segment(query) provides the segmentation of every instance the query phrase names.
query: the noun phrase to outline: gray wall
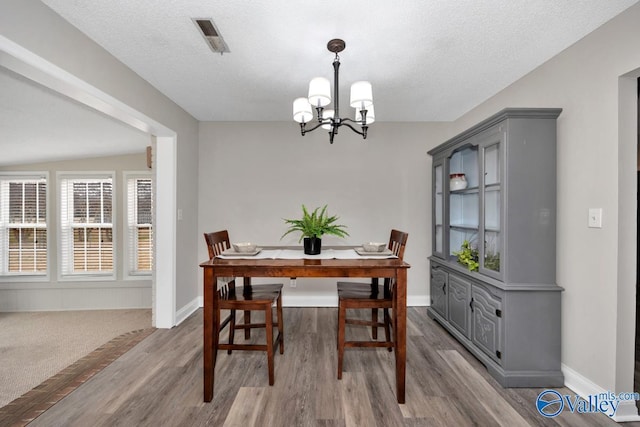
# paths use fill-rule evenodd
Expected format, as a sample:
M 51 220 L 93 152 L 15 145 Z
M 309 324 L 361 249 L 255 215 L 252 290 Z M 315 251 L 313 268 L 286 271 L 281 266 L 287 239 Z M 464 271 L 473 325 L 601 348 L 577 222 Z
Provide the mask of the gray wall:
M 127 185 L 123 183 L 123 171 L 149 171 L 146 167 L 146 153 L 139 154 L 43 163 L 0 168 L 0 171 L 27 171 L 48 172 L 48 213 L 49 281 L 30 281 L 0 282 L 0 311 L 24 311 L 135 308 L 151 308 L 151 279 L 143 280 L 124 280 L 124 230 L 127 222 L 124 203 L 123 192 Z M 114 228 L 116 280 L 96 281 L 58 281 L 59 262 L 58 255 L 59 196 L 56 172 L 70 172 L 72 171 L 94 171 L 115 172 L 114 193 L 114 216 L 116 227 Z
M 349 237 L 343 240 L 326 235 L 322 244 L 360 244 L 365 241 L 388 241 L 391 227 L 410 233 L 404 260 L 413 265 L 408 273 L 408 303 L 423 305 L 427 303 L 428 282 L 427 257 L 430 253 L 430 187 L 431 161 L 426 151 L 442 141 L 447 124 L 431 123 L 373 123 L 366 141 L 348 129 L 341 130 L 333 145 L 329 144 L 327 132 L 320 130 L 302 137 L 296 123 L 226 123 L 204 122 L 200 124 L 199 178 L 199 232 L 228 228 L 232 241 L 254 241 L 260 244 L 297 244 L 299 236 L 289 235 L 281 242 L 280 238 L 286 229 L 283 218 L 298 218 L 301 214 L 301 203 L 311 208 L 328 204 L 329 213 L 339 215 L 341 223 L 348 226 Z M 285 286 L 284 303 L 290 305 L 336 305 L 335 280 L 298 279 L 296 289 Z M 207 257 L 204 241 L 200 235 L 199 258 Z

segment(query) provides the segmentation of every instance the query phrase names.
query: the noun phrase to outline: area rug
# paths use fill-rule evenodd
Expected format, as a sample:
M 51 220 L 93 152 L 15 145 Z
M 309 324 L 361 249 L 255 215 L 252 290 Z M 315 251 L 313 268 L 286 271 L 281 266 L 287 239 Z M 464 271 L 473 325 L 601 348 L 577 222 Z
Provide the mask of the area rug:
M 127 333 L 115 338 L 69 366 L 26 393 L 0 409 L 0 425 L 13 427 L 24 426 L 29 423 L 92 377 L 155 331 L 154 327 Z
M 105 310 L 56 312 L 0 313 L 0 389 L 0 407 L 4 406 L 101 346 L 115 338 L 132 331 L 137 331 L 151 328 L 151 310 L 138 310 Z

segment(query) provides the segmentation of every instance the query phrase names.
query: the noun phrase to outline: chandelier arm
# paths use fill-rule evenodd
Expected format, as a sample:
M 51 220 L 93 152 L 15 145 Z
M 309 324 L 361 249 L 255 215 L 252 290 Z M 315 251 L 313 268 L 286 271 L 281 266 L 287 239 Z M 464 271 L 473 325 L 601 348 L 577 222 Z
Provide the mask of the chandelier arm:
M 320 127 L 323 125 L 328 124 L 331 122 L 329 121 L 323 121 L 308 129 L 304 128 L 303 134 L 311 132 Z M 301 127 L 302 129 L 302 125 L 301 123 Z
M 342 123 L 341 125 L 347 126 L 349 128 L 356 133 L 364 137 L 362 138 L 365 139 L 366 139 L 368 126 L 362 126 L 362 131 L 359 131 L 348 123 Z M 348 120 L 353 121 L 349 119 L 344 119 L 344 120 Z
M 342 122 L 349 122 L 359 125 L 363 126 L 362 125 L 362 121 L 360 120 L 355 120 L 348 118 L 344 118 L 343 117 Z M 346 125 L 347 125 L 347 123 L 343 123 Z

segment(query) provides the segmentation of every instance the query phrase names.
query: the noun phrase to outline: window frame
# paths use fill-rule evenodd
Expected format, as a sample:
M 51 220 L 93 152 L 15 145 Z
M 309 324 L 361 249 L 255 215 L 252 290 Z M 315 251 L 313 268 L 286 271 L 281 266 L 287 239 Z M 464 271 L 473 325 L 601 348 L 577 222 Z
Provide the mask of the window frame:
M 13 282 L 45 282 L 50 281 L 51 267 L 51 254 L 53 249 L 53 245 L 51 237 L 51 213 L 52 209 L 51 198 L 51 182 L 49 178 L 49 172 L 45 171 L 0 171 L 0 181 L 11 181 L 44 180 L 46 184 L 45 204 L 46 202 L 45 222 L 46 238 L 47 242 L 46 247 L 46 269 L 44 273 L 32 272 L 12 272 L 0 270 L 0 283 Z M 0 263 L 0 269 L 8 265 L 8 245 L 5 252 L 4 246 L 0 248 L 0 257 L 3 257 Z M 0 226 L 4 229 L 6 224 L 2 223 L 2 216 L 0 212 Z M 0 230 L 0 244 L 3 244 L 2 240 L 3 230 Z
M 151 188 L 152 200 L 155 195 L 154 175 L 149 171 L 123 171 L 122 175 L 123 177 L 122 183 L 124 189 L 122 196 L 124 209 L 123 214 L 123 238 L 124 242 L 123 249 L 123 280 L 150 280 L 153 275 L 153 271 L 155 267 L 152 261 L 152 268 L 148 271 L 140 271 L 135 269 L 134 260 L 132 251 L 136 252 L 134 248 L 133 236 L 130 232 L 130 209 L 134 208 L 129 204 L 129 180 L 134 179 L 149 179 L 151 182 Z M 153 237 L 155 214 L 155 202 L 152 201 L 152 212 L 151 232 Z M 153 244 L 153 253 L 152 260 L 155 260 L 155 241 Z
M 57 206 L 58 218 L 57 224 L 58 226 L 57 234 L 58 244 L 58 281 L 116 281 L 117 275 L 119 258 L 118 254 L 117 209 L 117 184 L 115 171 L 103 171 L 99 172 L 91 171 L 66 171 L 57 173 L 58 207 Z M 63 224 L 63 218 L 70 213 L 62 211 L 69 208 L 63 204 L 64 198 L 69 196 L 65 192 L 64 184 L 66 180 L 82 181 L 83 180 L 90 181 L 111 179 L 112 190 L 111 203 L 111 219 L 112 251 L 113 255 L 112 262 L 113 269 L 109 272 L 104 271 L 94 272 L 73 272 L 73 265 L 65 266 L 65 251 L 67 254 L 66 258 L 70 264 L 73 264 L 73 258 L 72 249 L 64 249 L 65 241 L 73 242 L 73 235 L 65 238 L 65 234 L 68 233 L 67 229 L 73 230 L 73 227 Z M 74 221 L 70 220 L 70 224 Z

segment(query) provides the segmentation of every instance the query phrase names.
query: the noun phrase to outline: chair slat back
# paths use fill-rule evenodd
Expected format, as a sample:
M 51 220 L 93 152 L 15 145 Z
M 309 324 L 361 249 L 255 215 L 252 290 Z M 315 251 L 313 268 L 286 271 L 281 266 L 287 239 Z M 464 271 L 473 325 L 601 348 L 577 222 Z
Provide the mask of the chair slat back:
M 229 236 L 227 230 L 222 230 L 216 232 L 204 233 L 204 237 L 206 242 L 210 259 L 212 259 L 231 247 Z M 235 291 L 235 280 L 222 280 L 218 279 L 218 292 L 221 298 L 224 298 Z
M 230 248 L 230 242 L 228 232 L 227 230 L 222 230 L 216 232 L 204 233 L 205 241 L 206 241 L 210 259 L 212 259 L 216 256 L 221 254 L 225 250 Z
M 408 239 L 408 233 L 404 232 L 394 229 L 392 229 L 390 236 L 388 248 L 395 255 L 401 260 L 403 259 L 406 243 Z M 385 297 L 390 297 L 392 291 L 395 285 L 395 280 L 392 281 L 387 277 L 384 282 L 384 289 Z
M 392 253 L 402 260 L 404 255 L 405 248 L 408 237 L 408 233 L 403 232 L 398 230 L 392 229 L 391 233 L 388 247 Z

